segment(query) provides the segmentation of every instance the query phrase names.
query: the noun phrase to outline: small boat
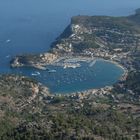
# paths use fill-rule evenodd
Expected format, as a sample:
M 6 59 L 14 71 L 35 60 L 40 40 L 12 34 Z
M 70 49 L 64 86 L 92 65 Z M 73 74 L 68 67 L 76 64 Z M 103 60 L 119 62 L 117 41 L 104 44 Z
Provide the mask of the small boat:
M 6 58 L 10 58 L 10 55 L 7 55 Z
M 50 70 L 47 72 L 52 73 L 56 73 L 56 70 Z
M 12 41 L 9 39 L 5 41 L 7 42 L 5 43 L 8 43 Z
M 37 71 L 37 72 L 30 74 L 33 76 L 41 75 L 39 74 L 41 73 Z

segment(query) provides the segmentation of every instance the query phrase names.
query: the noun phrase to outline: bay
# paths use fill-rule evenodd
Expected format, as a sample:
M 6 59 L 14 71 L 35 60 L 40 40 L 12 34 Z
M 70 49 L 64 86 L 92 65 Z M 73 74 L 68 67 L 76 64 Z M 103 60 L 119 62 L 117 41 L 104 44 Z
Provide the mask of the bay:
M 63 31 L 70 22 L 71 16 L 82 15 L 101 15 L 120 16 L 124 16 L 129 15 L 134 13 L 134 10 L 140 7 L 140 0 L 120 0 L 116 1 L 112 0 L 59 0 L 0 0 L 0 73 L 14 73 L 15 70 L 10 69 L 9 62 L 11 59 L 13 57 L 20 54 L 39 53 L 49 50 L 51 44 Z M 28 70 L 25 68 L 24 73 L 28 75 Z M 118 78 L 113 81 L 114 83 Z

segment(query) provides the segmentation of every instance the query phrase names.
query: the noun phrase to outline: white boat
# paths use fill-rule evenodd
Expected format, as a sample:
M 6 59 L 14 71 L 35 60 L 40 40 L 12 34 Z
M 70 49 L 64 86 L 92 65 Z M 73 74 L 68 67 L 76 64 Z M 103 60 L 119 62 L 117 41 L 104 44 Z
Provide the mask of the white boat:
M 96 63 L 96 60 L 95 60 L 89 64 L 89 67 L 93 67 Z
M 6 58 L 10 58 L 10 55 L 7 55 Z
M 47 72 L 51 73 L 55 73 L 57 71 L 55 70 L 50 70 Z
M 8 43 L 12 41 L 9 39 L 5 41 L 7 42 L 5 43 Z
M 37 72 L 30 74 L 33 76 L 41 75 L 39 74 L 41 73 L 37 71 Z
M 67 67 L 65 64 L 63 68 L 66 69 Z

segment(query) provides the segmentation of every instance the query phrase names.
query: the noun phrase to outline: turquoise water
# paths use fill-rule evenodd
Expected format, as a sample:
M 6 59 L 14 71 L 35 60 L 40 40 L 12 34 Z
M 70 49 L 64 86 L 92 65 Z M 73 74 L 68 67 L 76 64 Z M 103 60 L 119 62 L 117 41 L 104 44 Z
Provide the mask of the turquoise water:
M 140 7 L 140 0 L 120 0 L 116 1 L 112 0 L 60 0 L 58 3 L 58 0 L 0 0 L 0 73 L 13 73 L 16 71 L 9 68 L 9 62 L 11 58 L 18 54 L 34 53 L 38 53 L 43 52 L 49 50 L 50 45 L 60 33 L 62 33 L 65 28 L 70 22 L 70 17 L 77 15 L 102 15 L 121 16 L 128 15 L 134 13 L 135 9 Z M 28 75 L 28 69 L 24 69 L 24 73 Z M 43 82 L 43 80 L 38 79 Z M 74 87 L 78 88 L 79 86 Z M 117 78 L 114 82 L 118 79 Z

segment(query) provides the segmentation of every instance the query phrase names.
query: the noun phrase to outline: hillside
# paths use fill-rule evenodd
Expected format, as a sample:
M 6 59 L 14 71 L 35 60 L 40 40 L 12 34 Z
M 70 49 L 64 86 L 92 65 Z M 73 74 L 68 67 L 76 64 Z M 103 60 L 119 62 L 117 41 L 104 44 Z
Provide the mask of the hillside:
M 33 140 L 54 139 L 52 140 L 62 139 L 66 140 L 68 139 L 72 139 L 76 140 L 81 139 L 103 140 L 109 139 L 114 140 L 114 139 L 118 140 L 123 139 L 129 140 L 131 138 L 136 139 L 140 138 L 139 130 L 140 119 L 139 102 L 138 97 L 135 98 L 131 93 L 124 94 L 123 92 L 119 92 L 110 90 L 107 94 L 100 94 L 102 93 L 101 89 L 97 94 L 85 96 L 84 94 L 80 94 L 69 96 L 57 95 L 59 96 L 50 95 L 47 89 L 38 84 L 34 81 L 28 78 L 22 76 L 8 75 L 0 76 L 0 140 Z

